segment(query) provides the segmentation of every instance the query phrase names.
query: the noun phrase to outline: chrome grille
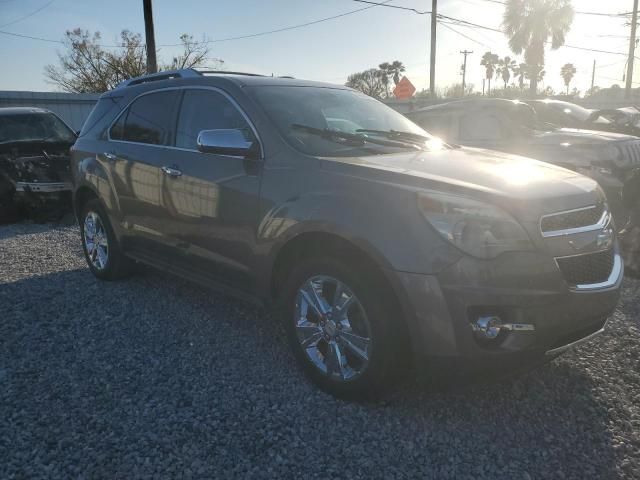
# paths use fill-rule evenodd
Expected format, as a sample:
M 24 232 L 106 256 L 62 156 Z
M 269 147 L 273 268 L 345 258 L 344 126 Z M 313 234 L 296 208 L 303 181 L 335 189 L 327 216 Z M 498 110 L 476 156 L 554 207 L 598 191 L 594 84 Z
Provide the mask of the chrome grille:
M 598 226 L 606 211 L 606 205 L 600 202 L 600 204 L 582 208 L 543 216 L 540 223 L 541 229 L 543 236 L 551 236 L 557 232 L 568 233 L 567 230 L 577 229 L 592 226 Z
M 611 274 L 614 264 L 614 251 L 612 249 L 595 253 L 566 257 L 555 258 L 558 266 L 565 280 L 569 286 L 574 287 L 582 285 L 591 285 L 606 282 Z
M 635 165 L 640 164 L 640 142 L 634 141 L 617 144 L 621 151 L 623 156 L 629 159 L 631 164 Z

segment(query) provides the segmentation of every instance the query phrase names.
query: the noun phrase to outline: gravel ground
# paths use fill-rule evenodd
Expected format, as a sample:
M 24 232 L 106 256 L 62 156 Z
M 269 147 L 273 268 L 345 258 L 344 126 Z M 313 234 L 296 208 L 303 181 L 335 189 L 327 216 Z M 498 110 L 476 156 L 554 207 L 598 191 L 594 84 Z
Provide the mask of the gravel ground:
M 0 478 L 85 478 L 236 477 L 369 478 L 495 478 L 516 479 L 561 478 L 640 478 L 640 282 L 626 281 L 622 301 L 604 336 L 521 378 L 454 393 L 430 393 L 411 385 L 387 402 L 367 405 L 344 403 L 314 389 L 296 369 L 280 328 L 258 309 L 151 270 L 116 284 L 99 282 L 89 273 L 81 254 L 77 227 L 20 224 L 0 228 Z

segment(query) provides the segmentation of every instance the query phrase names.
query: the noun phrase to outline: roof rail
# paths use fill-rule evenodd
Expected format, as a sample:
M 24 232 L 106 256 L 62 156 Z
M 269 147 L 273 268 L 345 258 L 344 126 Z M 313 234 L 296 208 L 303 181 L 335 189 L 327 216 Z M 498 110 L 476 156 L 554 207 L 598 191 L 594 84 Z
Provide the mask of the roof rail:
M 211 74 L 221 74 L 236 75 L 251 76 L 262 77 L 265 75 L 260 74 L 244 72 L 233 71 L 219 70 L 195 70 L 200 74 L 204 75 Z
M 118 84 L 116 88 L 122 88 L 141 84 L 153 81 L 157 81 L 175 78 L 181 78 L 198 77 L 202 75 L 201 73 L 193 69 L 189 68 L 187 69 L 173 70 L 169 70 L 151 74 L 144 75 L 126 80 Z

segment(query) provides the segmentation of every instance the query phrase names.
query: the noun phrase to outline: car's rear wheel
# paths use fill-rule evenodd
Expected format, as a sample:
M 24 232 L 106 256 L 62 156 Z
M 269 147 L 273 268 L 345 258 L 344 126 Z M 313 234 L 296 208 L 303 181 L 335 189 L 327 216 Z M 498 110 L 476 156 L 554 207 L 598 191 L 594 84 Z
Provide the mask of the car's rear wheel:
M 376 398 L 387 391 L 400 376 L 399 348 L 402 317 L 390 308 L 389 292 L 383 290 L 381 284 L 345 261 L 328 258 L 304 260 L 290 271 L 286 284 L 284 299 L 284 320 L 289 342 L 299 362 L 310 379 L 324 390 L 339 397 L 365 400 Z
M 104 280 L 113 280 L 121 278 L 129 274 L 131 270 L 131 260 L 124 256 L 120 249 L 116 238 L 103 207 L 96 198 L 87 202 L 81 210 L 80 223 L 83 250 L 89 267 L 93 274 L 97 277 Z

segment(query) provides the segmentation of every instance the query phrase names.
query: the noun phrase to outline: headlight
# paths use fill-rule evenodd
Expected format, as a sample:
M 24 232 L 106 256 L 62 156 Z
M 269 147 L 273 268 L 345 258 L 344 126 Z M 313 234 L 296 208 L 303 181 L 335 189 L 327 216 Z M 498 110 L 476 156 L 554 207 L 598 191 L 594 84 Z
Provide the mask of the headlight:
M 504 252 L 530 250 L 532 249 L 531 241 L 521 225 L 506 212 L 494 206 L 464 197 L 436 192 L 418 194 L 418 200 L 419 208 L 427 220 L 442 236 L 461 250 L 473 256 L 481 258 L 493 258 Z

